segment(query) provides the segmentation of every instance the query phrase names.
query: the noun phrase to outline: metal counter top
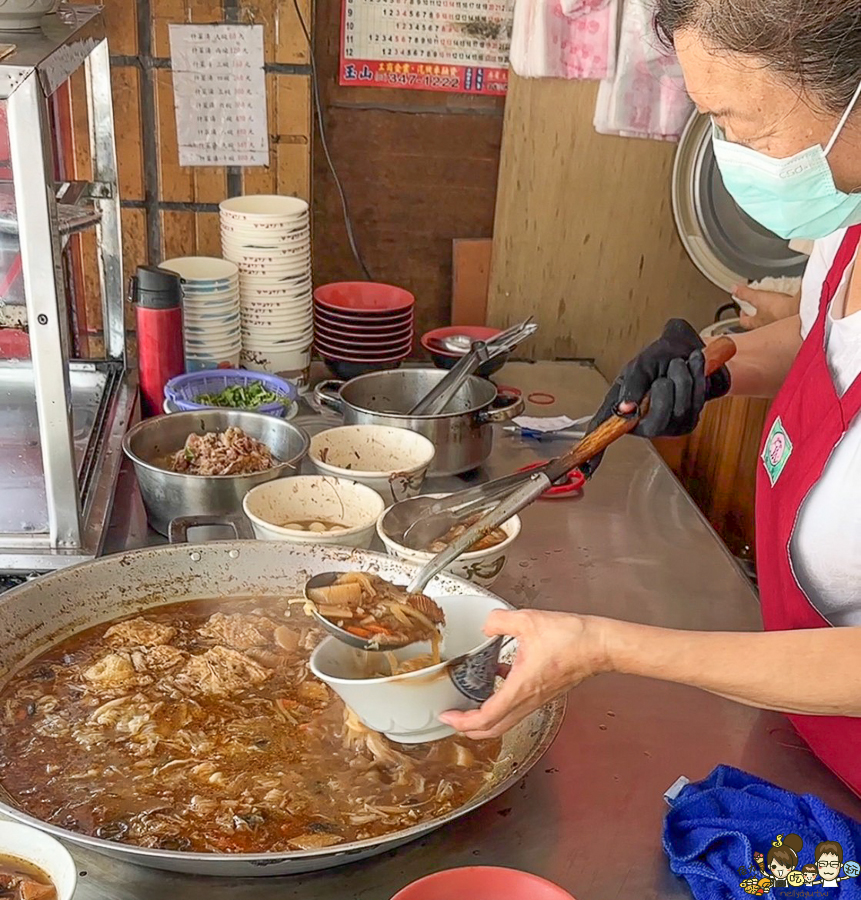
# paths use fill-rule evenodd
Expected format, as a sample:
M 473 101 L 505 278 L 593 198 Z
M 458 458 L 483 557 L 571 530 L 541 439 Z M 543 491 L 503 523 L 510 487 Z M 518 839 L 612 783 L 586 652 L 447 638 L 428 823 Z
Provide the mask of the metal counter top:
M 782 716 L 750 709 L 687 687 L 621 676 L 601 676 L 574 690 L 561 734 L 542 762 L 518 786 L 473 814 L 414 843 L 371 860 L 316 874 L 268 879 L 206 879 L 147 870 L 73 849 L 82 873 L 75 900 L 150 900 L 155 897 L 183 900 L 387 900 L 407 883 L 439 869 L 468 865 L 500 865 L 531 871 L 561 885 L 579 900 L 690 898 L 686 884 L 670 874 L 660 841 L 665 791 L 681 774 L 698 781 L 720 763 L 734 765 L 797 792 L 813 792 L 838 809 L 861 819 L 861 803 L 805 749 Z M 759 628 L 757 599 L 748 581 L 660 458 L 646 442 L 627 437 L 608 452 L 602 468 L 580 499 L 542 500 L 523 513 L 524 529 L 494 590 L 515 605 L 604 615 L 668 627 L 733 631 Z M 509 364 L 496 380 L 530 391 L 547 391 L 558 398 L 554 406 L 530 406 L 530 414 L 581 416 L 596 408 L 607 385 L 593 368 L 575 363 Z M 132 480 L 126 472 L 119 488 L 115 524 L 107 543 L 117 549 L 151 542 Z M 563 443 L 538 443 L 500 432 L 487 476 L 500 475 L 562 449 Z M 428 490 L 454 487 L 454 481 L 426 485 Z

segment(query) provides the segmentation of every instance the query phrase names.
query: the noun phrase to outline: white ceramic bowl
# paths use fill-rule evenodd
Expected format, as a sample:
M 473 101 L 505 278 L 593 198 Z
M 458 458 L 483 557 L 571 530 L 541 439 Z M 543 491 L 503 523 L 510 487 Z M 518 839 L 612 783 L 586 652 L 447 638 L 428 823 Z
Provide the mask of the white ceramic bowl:
M 59 900 L 71 900 L 77 884 L 77 867 L 72 857 L 62 844 L 51 836 L 29 826 L 4 821 L 0 823 L 0 855 L 12 857 L 31 863 L 47 875 L 55 888 Z
M 512 608 L 502 600 L 484 596 L 454 595 L 434 598 L 444 611 L 446 619 L 441 650 L 444 661 L 468 653 L 472 654 L 466 663 L 453 667 L 445 663 L 398 676 L 363 678 L 366 673 L 385 666 L 385 658 L 378 652 L 370 653 L 353 648 L 333 637 L 325 638 L 312 653 L 310 667 L 314 675 L 334 690 L 366 726 L 400 743 L 420 743 L 442 739 L 454 733 L 453 729 L 439 721 L 438 716 L 445 711 L 475 709 L 492 693 L 502 639 L 485 637 L 482 630 L 490 611 Z M 430 644 L 419 643 L 395 652 L 395 656 L 401 661 L 429 653 Z
M 316 435 L 311 442 L 309 457 L 316 470 L 321 473 L 352 479 L 374 489 L 390 504 L 418 494 L 435 454 L 435 447 L 430 440 L 410 430 L 376 425 L 352 425 L 333 428 Z
M 224 200 L 219 205 L 222 218 L 229 220 L 253 220 L 262 219 L 271 221 L 275 220 L 290 221 L 307 217 L 309 212 L 309 206 L 307 202 L 295 197 L 279 195 L 245 195 Z
M 240 353 L 236 353 L 224 357 L 220 357 L 216 359 L 211 357 L 199 358 L 192 357 L 187 355 L 185 365 L 186 372 L 191 372 L 227 368 L 234 369 L 239 367 L 241 359 Z
M 326 544 L 368 549 L 373 541 L 376 519 L 381 514 L 382 500 L 375 492 L 364 486 L 344 479 L 321 476 L 297 476 L 279 479 L 257 486 L 246 495 L 243 501 L 243 510 L 252 523 L 256 538 L 263 540 L 274 540 L 300 544 Z M 325 533 L 313 533 L 282 527 L 286 524 L 310 520 L 334 522 L 346 526 L 344 531 Z
M 235 282 L 238 276 L 237 266 L 226 260 L 214 257 L 181 257 L 167 260 L 161 263 L 160 267 L 176 272 L 185 280 L 208 283 L 217 282 Z
M 267 351 L 259 351 L 248 348 L 243 348 L 240 359 L 241 365 L 249 370 L 266 372 L 287 378 L 298 387 L 303 388 L 308 384 L 311 359 L 310 348 L 305 350 L 277 352 Z
M 521 533 L 522 525 L 520 517 L 516 515 L 499 527 L 508 534 L 506 540 L 488 549 L 463 554 L 446 568 L 449 573 L 482 587 L 490 587 L 500 576 L 506 564 L 510 549 Z M 392 507 L 390 506 L 380 517 L 377 524 L 377 533 L 385 546 L 388 555 L 421 565 L 432 559 L 435 554 L 412 549 L 393 539 L 386 531 L 386 517 Z M 444 494 L 432 494 L 426 496 L 441 497 L 448 496 Z
M 288 302 L 300 300 L 310 308 L 313 308 L 311 285 L 311 280 L 306 278 L 300 281 L 294 282 L 267 284 L 247 283 L 239 293 L 240 301 L 245 302 L 259 301 L 273 303 Z

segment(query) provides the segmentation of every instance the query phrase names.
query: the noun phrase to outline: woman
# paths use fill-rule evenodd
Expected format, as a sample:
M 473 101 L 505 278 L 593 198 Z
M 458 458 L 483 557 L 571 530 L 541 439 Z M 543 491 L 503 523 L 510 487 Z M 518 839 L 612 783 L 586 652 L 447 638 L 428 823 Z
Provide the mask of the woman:
M 675 45 L 692 99 L 714 122 L 714 149 L 727 187 L 746 212 L 783 236 L 818 240 L 805 276 L 800 314 L 737 337 L 738 354 L 726 369 L 706 380 L 698 337 L 686 323 L 676 321 L 617 378 L 595 421 L 601 421 L 617 407 L 628 413 L 651 390 L 652 408 L 636 432 L 647 437 L 690 432 L 705 401 L 726 393 L 776 398 L 767 423 L 757 486 L 757 555 L 765 633 L 735 634 L 683 632 L 594 617 L 536 611 L 496 612 L 486 623 L 487 634 L 516 635 L 521 647 L 505 685 L 478 711 L 445 714 L 446 722 L 473 738 L 499 735 L 548 700 L 590 676 L 606 672 L 635 674 L 694 686 L 748 705 L 786 712 L 817 755 L 857 792 L 861 791 L 861 652 L 861 378 L 861 267 L 854 266 L 861 228 L 861 133 L 861 0 L 657 0 L 656 25 Z

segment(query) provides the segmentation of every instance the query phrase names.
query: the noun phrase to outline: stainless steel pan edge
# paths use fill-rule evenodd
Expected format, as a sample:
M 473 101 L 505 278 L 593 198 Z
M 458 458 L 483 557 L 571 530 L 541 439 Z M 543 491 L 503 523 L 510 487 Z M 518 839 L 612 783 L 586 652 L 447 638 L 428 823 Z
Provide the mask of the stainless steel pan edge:
M 274 542 L 232 541 L 161 547 L 120 554 L 62 570 L 9 591 L 0 598 L 0 680 L 64 637 L 91 626 L 159 605 L 197 597 L 224 597 L 240 594 L 297 595 L 307 576 L 326 570 L 347 570 L 358 566 L 403 583 L 418 571 L 418 567 L 379 553 L 335 547 L 303 547 Z M 16 809 L 12 798 L 0 789 L 0 814 L 39 828 L 63 840 L 132 863 L 168 871 L 217 876 L 270 876 L 308 872 L 338 866 L 391 850 L 463 816 L 503 793 L 526 774 L 549 748 L 561 726 L 566 704 L 562 698 L 539 710 L 506 736 L 499 764 L 492 780 L 470 803 L 448 815 L 384 837 L 349 843 L 325 850 L 253 854 L 203 854 L 146 849 L 77 834 L 44 823 Z M 493 595 L 489 592 L 445 573 L 434 580 L 429 593 L 439 596 L 460 593 Z M 509 658 L 515 651 L 511 645 L 503 656 Z

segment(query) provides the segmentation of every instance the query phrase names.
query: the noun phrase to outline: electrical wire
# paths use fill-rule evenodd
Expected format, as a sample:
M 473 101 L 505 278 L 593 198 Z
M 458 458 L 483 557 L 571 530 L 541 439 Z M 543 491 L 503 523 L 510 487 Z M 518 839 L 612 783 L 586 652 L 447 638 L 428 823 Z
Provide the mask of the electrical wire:
M 305 22 L 298 4 L 298 0 L 292 0 L 296 14 L 308 45 L 312 76 L 312 90 L 317 119 L 320 138 L 325 158 L 335 183 L 340 199 L 346 231 L 352 253 L 366 280 L 374 281 L 363 259 L 356 240 L 348 203 L 346 195 L 332 158 L 326 138 L 315 53 L 310 32 Z

